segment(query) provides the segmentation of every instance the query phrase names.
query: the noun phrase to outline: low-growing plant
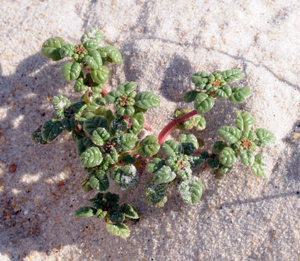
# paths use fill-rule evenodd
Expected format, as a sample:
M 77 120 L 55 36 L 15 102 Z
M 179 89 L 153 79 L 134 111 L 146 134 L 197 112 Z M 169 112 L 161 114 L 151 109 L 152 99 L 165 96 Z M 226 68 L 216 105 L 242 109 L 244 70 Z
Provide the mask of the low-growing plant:
M 77 102 L 73 103 L 61 94 L 54 96 L 52 101 L 56 119 L 50 119 L 33 132 L 31 137 L 33 141 L 39 144 L 46 144 L 56 139 L 63 131 L 70 132 L 73 140 L 77 143 L 76 150 L 84 170 L 88 174 L 81 184 L 84 192 L 95 190 L 99 192 L 95 197 L 89 200 L 93 206 L 79 208 L 73 216 L 80 218 L 94 216 L 106 221 L 108 231 L 123 238 L 129 236 L 130 230 L 123 222 L 127 219 L 135 223 L 139 220 L 140 216 L 135 208 L 128 203 L 118 206 L 119 196 L 108 191 L 111 179 L 122 190 L 132 189 L 137 186 L 138 180 L 143 171 L 142 162 L 146 163 L 146 170 L 152 174 L 144 189 L 144 197 L 150 206 L 162 207 L 167 201 L 167 188 L 176 183 L 183 201 L 189 204 L 198 203 L 202 194 L 202 182 L 192 171 L 206 162 L 214 171 L 214 175 L 218 179 L 229 173 L 239 154 L 244 165 L 251 167 L 253 173 L 258 177 L 264 176 L 264 163 L 262 154 L 253 155 L 257 146 L 266 146 L 274 142 L 274 136 L 270 131 L 263 129 L 252 130 L 256 121 L 248 112 L 236 111 L 237 117 L 236 124 L 238 128 L 225 126 L 218 129 L 218 134 L 224 141 L 216 141 L 211 153 L 204 151 L 204 141 L 191 134 L 183 134 L 179 136 L 179 142 L 170 140 L 166 141 L 174 129 L 188 130 L 194 127 L 200 131 L 206 129 L 206 122 L 203 115 L 213 107 L 216 98 L 229 99 L 233 104 L 245 101 L 251 94 L 249 87 L 230 87 L 227 83 L 240 80 L 245 75 L 238 70 L 217 71 L 211 74 L 199 72 L 192 76 L 192 81 L 195 85 L 195 89 L 186 93 L 182 99 L 186 102 L 194 102 L 195 110 L 179 109 L 174 112 L 174 119 L 160 133 L 157 137 L 150 135 L 141 140 L 137 136 L 144 129 L 151 129 L 144 116 L 148 109 L 160 106 L 160 98 L 152 92 L 136 92 L 137 84 L 133 82 L 126 82 L 120 85 L 117 90 L 107 91 L 104 85 L 110 75 L 105 63 L 122 63 L 122 57 L 118 49 L 112 46 L 99 47 L 103 35 L 102 31 L 92 27 L 81 38 L 81 43 L 76 45 L 67 44 L 59 37 L 48 39 L 43 45 L 41 54 L 56 61 L 66 58 L 70 60 L 61 67 L 61 75 L 68 82 L 74 81 L 74 92 L 84 92 Z M 114 110 L 108 109 L 107 104 L 114 104 Z M 165 156 L 159 156 L 160 148 Z

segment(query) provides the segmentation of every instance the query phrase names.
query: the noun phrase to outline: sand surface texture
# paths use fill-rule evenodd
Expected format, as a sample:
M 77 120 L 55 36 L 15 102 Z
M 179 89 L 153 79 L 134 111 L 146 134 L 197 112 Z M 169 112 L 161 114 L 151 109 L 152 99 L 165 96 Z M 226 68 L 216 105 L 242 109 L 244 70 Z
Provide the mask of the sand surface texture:
M 107 1 L 15 0 L 2 0 L 0 7 L 0 75 L 0 260 L 164 260 L 300 260 L 300 170 L 299 146 L 300 142 L 299 97 L 300 87 L 299 67 L 300 55 L 300 1 L 284 0 L 265 1 L 259 0 L 228 1 L 210 0 L 149 1 L 119 0 Z M 182 103 L 183 93 L 194 88 L 189 76 L 200 70 L 210 72 L 235 68 L 242 70 L 246 77 L 233 86 L 249 86 L 253 94 L 244 104 L 235 104 L 219 99 L 212 110 L 205 114 L 207 130 L 190 132 L 205 140 L 207 150 L 211 149 L 214 140 L 218 139 L 217 129 L 224 125 L 233 126 L 235 118 L 234 111 L 244 109 L 256 117 L 256 127 L 270 129 L 276 136 L 276 144 L 261 150 L 268 155 L 267 176 L 257 179 L 249 169 L 238 163 L 230 174 L 220 181 L 214 179 L 210 169 L 200 167 L 193 172 L 199 175 L 204 186 L 204 192 L 200 203 L 190 206 L 182 201 L 176 189 L 169 191 L 168 200 L 164 208 L 157 209 L 148 206 L 142 195 L 143 188 L 151 174 L 144 172 L 137 187 L 129 191 L 121 191 L 112 184 L 110 191 L 120 193 L 121 199 L 136 206 L 143 218 L 137 225 L 130 225 L 131 235 L 126 240 L 110 235 L 106 230 L 104 222 L 95 218 L 75 219 L 71 216 L 77 208 L 87 205 L 85 200 L 92 197 L 96 192 L 84 193 L 79 186 L 86 176 L 81 167 L 74 144 L 68 133 L 63 134 L 52 143 L 45 146 L 34 144 L 30 139 L 31 133 L 41 124 L 54 117 L 51 100 L 54 95 L 64 94 L 73 102 L 82 95 L 73 91 L 73 83 L 65 83 L 60 74 L 60 66 L 66 61 L 54 62 L 41 55 L 40 51 L 43 41 L 53 36 L 60 36 L 68 43 L 78 43 L 83 32 L 92 27 L 98 27 L 104 31 L 103 46 L 109 44 L 118 47 L 123 56 L 123 64 L 109 66 L 111 74 L 106 86 L 108 90 L 116 89 L 124 80 L 137 82 L 139 91 L 151 90 L 161 97 L 161 107 L 147 111 L 146 117 L 154 129 L 143 134 L 157 134 L 170 121 L 175 108 L 192 108 L 192 104 Z M 14 173 L 9 172 L 9 168 L 13 163 L 18 167 Z M 180 131 L 175 131 L 171 138 L 177 138 Z

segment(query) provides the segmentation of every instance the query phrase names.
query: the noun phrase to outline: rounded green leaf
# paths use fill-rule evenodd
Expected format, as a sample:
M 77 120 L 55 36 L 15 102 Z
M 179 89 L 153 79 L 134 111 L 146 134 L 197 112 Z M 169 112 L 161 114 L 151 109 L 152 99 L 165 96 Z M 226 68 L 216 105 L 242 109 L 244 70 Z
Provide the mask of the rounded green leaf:
M 98 107 L 95 111 L 95 115 L 100 115 L 106 118 L 107 119 L 109 124 L 114 120 L 114 117 L 112 111 L 103 106 Z
M 226 82 L 232 82 L 237 81 L 243 78 L 244 76 L 244 75 L 240 70 L 234 69 L 230 69 L 232 70 L 228 70 L 224 71 L 221 73 L 223 77 Z
M 95 81 L 97 83 L 102 84 L 100 83 L 105 83 L 107 80 L 109 76 L 109 71 L 107 67 L 105 66 L 100 67 L 99 69 L 95 70 L 91 69 L 91 76 L 94 82 Z
M 126 134 L 121 135 L 118 141 L 119 150 L 122 152 L 130 151 L 131 150 L 137 146 L 138 142 L 137 136 L 133 134 L 126 133 Z
M 213 106 L 215 101 L 213 97 L 205 93 L 199 93 L 196 98 L 194 102 L 194 108 L 197 110 L 198 114 L 203 114 L 210 110 Z
M 144 122 L 144 114 L 141 112 L 136 112 L 131 118 L 131 122 L 133 126 L 143 126 Z
M 47 144 L 47 141 L 43 140 L 41 132 L 42 126 L 40 126 L 37 130 L 32 133 L 31 138 L 35 143 L 40 144 Z
M 233 103 L 239 103 L 243 102 L 251 96 L 251 92 L 249 87 L 246 87 L 240 88 L 237 87 L 232 90 L 232 94 L 229 98 L 229 100 Z
M 116 185 L 122 189 L 130 189 L 136 186 L 139 176 L 139 174 L 134 165 L 124 165 L 126 166 L 122 166 L 119 168 L 116 166 L 115 166 L 111 169 L 110 176 L 116 183 Z
M 107 211 L 103 211 L 102 209 L 98 209 L 95 215 L 96 215 L 96 217 L 100 219 L 104 218 L 107 214 Z
M 80 139 L 77 144 L 76 151 L 79 156 L 89 148 L 94 146 L 93 142 L 92 141 L 89 137 L 84 137 Z
M 135 99 L 136 101 L 136 106 L 137 106 L 144 109 L 148 109 L 160 106 L 160 100 L 158 96 L 151 92 L 145 91 L 146 92 L 142 92 L 138 93 Z
M 127 97 L 133 97 L 134 93 L 135 95 L 136 93 L 134 90 L 136 89 L 137 85 L 135 82 L 126 82 L 122 84 L 118 87 L 118 90 L 119 92 Z
M 196 168 L 203 164 L 204 162 L 205 164 L 206 158 L 201 155 L 190 155 L 189 157 L 190 167 L 192 168 Z
M 183 101 L 187 103 L 192 102 L 196 99 L 196 97 L 199 93 L 199 91 L 195 90 L 191 90 L 193 91 L 186 92 L 183 97 Z
M 75 130 L 76 131 L 72 131 L 72 137 L 73 141 L 77 142 L 84 137 L 86 137 L 84 133 L 79 132 Z
M 175 172 L 173 172 L 169 166 L 164 166 L 158 170 L 154 173 L 153 179 L 153 183 L 156 185 L 163 183 L 167 183 L 170 182 L 176 178 L 176 176 Z
M 171 140 L 169 140 L 165 142 L 161 145 L 162 152 L 163 151 L 166 155 L 171 156 L 175 156 L 180 154 L 183 148 L 182 149 L 182 145 L 178 142 Z
M 61 68 L 61 74 L 65 81 L 69 82 L 78 78 L 80 74 L 81 70 L 81 67 L 79 63 L 74 62 L 67 62 L 69 63 L 65 63 Z
M 60 50 L 59 51 L 61 57 L 72 57 L 74 53 L 75 49 L 75 47 L 71 44 L 67 44 L 63 46 L 62 46 Z
M 83 128 L 83 129 L 87 134 L 92 136 L 93 135 L 93 131 L 97 129 L 98 127 L 105 128 L 108 126 L 108 122 L 107 119 L 101 116 L 94 116 L 84 121 Z
M 251 129 L 255 124 L 255 120 L 253 116 L 249 113 L 245 111 L 236 111 L 237 118 L 235 122 L 235 123 L 237 126 L 241 131 L 246 131 Z
M 64 129 L 62 124 L 60 121 L 56 120 L 47 120 L 43 125 L 41 131 L 41 135 L 43 140 L 49 142 L 53 141 L 59 134 L 61 134 Z
M 89 181 L 84 181 L 81 185 L 82 189 L 84 192 L 88 192 L 94 189 L 90 186 Z
M 76 127 L 76 121 L 74 117 L 72 117 L 68 119 L 67 118 L 62 120 L 62 124 L 65 130 L 69 132 L 74 131 Z
M 103 146 L 106 142 L 107 141 L 109 140 L 110 136 L 109 132 L 104 128 L 99 127 L 98 129 L 97 127 L 97 129 L 93 131 L 92 138 L 93 143 L 99 146 Z
M 257 137 L 256 142 L 258 146 L 267 146 L 275 142 L 275 138 L 272 132 L 268 130 L 261 128 L 255 131 Z
M 194 115 L 196 116 L 192 117 L 195 124 L 196 129 L 199 130 L 204 130 L 206 127 L 206 121 L 204 117 L 200 115 Z
M 240 140 L 241 136 L 242 136 L 242 132 L 238 129 L 234 127 L 224 126 L 218 130 L 218 135 L 222 138 L 227 142 L 231 143 L 235 143 Z
M 81 41 L 83 44 L 88 41 L 94 41 L 98 43 L 99 44 L 103 37 L 103 32 L 97 28 L 92 28 L 90 29 L 83 34 L 81 38 Z
M 236 159 L 236 155 L 232 148 L 228 147 L 227 147 L 223 149 L 220 154 L 220 160 L 222 164 L 226 166 L 230 166 L 235 162 L 237 158 Z
M 92 216 L 96 214 L 96 209 L 91 207 L 83 207 L 78 209 L 77 209 L 74 215 L 75 218 L 84 218 Z
M 54 37 L 47 40 L 43 43 L 41 51 L 44 56 L 48 58 L 50 58 L 54 61 L 57 61 L 62 59 L 64 57 L 61 57 L 60 52 L 60 48 L 66 44 L 62 38 L 58 37 Z
M 93 86 L 91 88 L 92 91 L 96 93 L 102 93 L 103 88 L 103 84 L 101 84 L 93 83 Z
M 124 224 L 117 223 L 115 224 L 111 224 L 107 223 L 107 229 L 111 234 L 119 236 L 123 238 L 127 238 L 130 234 L 130 231 L 128 227 Z
M 83 125 L 85 120 L 86 120 L 90 118 L 95 116 L 96 115 L 91 112 L 87 112 L 85 113 L 80 117 L 78 119 L 78 123 L 81 125 Z
M 96 70 L 102 67 L 102 59 L 100 53 L 96 50 L 93 51 L 88 54 L 90 55 L 86 55 L 83 60 L 90 68 Z
M 193 204 L 197 203 L 200 199 L 202 195 L 202 185 L 201 181 L 197 178 L 196 177 L 192 177 L 191 179 L 181 182 L 179 186 L 179 191 L 182 198 L 187 204 Z
M 251 167 L 253 174 L 257 177 L 263 177 L 265 174 L 265 168 L 266 164 L 264 162 L 264 158 L 262 154 L 258 154 L 255 156 L 255 160 L 252 166 Z
M 156 185 L 152 183 L 149 183 L 145 186 L 144 191 L 144 197 L 150 206 L 153 206 L 162 207 L 167 200 L 166 201 L 166 196 L 165 196 L 167 188 L 169 187 L 169 184 L 168 183 L 164 183 L 157 185 Z
M 135 110 L 133 106 L 127 106 L 125 109 L 125 115 L 129 117 L 133 115 L 135 112 Z
M 232 93 L 231 87 L 228 85 L 223 85 L 221 88 L 216 90 L 215 93 L 217 96 L 223 99 L 226 99 L 230 97 Z
M 128 127 L 128 123 L 125 119 L 121 119 L 121 118 L 119 119 L 114 119 L 111 123 L 109 127 L 110 132 L 112 135 L 117 137 L 124 133 L 127 129 Z
M 99 43 L 97 41 L 91 40 L 87 40 L 89 41 L 86 41 L 83 45 L 88 52 L 90 53 L 99 47 Z
M 253 152 L 254 151 L 248 150 L 242 150 L 240 153 L 240 155 L 242 162 L 245 166 L 252 166 L 254 162 L 255 158 Z
M 98 50 L 101 54 L 102 57 L 108 57 L 111 59 L 107 59 L 107 61 L 115 63 L 120 63 L 122 62 L 122 58 L 121 54 L 118 49 L 112 46 L 107 46 L 103 47 L 98 49 Z
M 148 158 L 154 155 L 158 152 L 160 147 L 158 143 L 158 138 L 154 136 L 147 136 L 146 138 L 141 141 L 139 146 L 140 146 L 138 153 L 140 155 L 144 158 Z
M 67 98 L 60 94 L 58 95 L 53 97 L 52 101 L 55 112 L 57 118 L 63 118 L 64 116 L 64 109 L 70 106 L 71 104 L 71 103 Z
M 100 164 L 102 161 L 103 160 L 102 155 L 98 147 L 90 147 L 84 152 L 80 155 L 80 157 L 81 165 L 85 167 L 94 167 Z
M 208 78 L 209 74 L 205 72 L 201 71 L 199 72 L 198 72 L 191 77 L 192 82 L 194 83 L 197 89 L 204 90 L 206 86 L 209 82 Z
M 76 81 L 76 82 L 74 86 L 74 91 L 77 92 L 85 91 L 87 88 L 87 87 L 88 86 L 84 85 L 84 81 L 83 78 L 78 78 Z
M 108 215 L 108 219 L 112 222 L 117 223 L 121 223 L 125 220 L 125 216 L 124 213 L 122 213 L 118 211 L 115 211 L 113 212 Z
M 111 150 L 103 155 L 104 160 L 109 163 L 112 164 L 114 164 L 118 162 L 118 153 L 115 149 L 111 149 Z
M 197 138 L 192 134 L 181 134 L 179 137 L 179 142 L 181 142 L 183 148 L 184 154 L 189 155 L 193 154 L 198 148 L 199 146 Z
M 219 158 L 217 157 L 213 157 L 215 158 L 211 158 L 207 159 L 207 162 L 209 166 L 213 169 L 218 169 L 219 167 Z
M 108 192 L 104 194 L 104 199 L 105 197 L 106 201 L 116 203 L 119 201 L 119 195 L 117 194 L 112 193 Z
M 137 160 L 135 156 L 131 155 L 121 155 L 120 159 L 123 163 L 128 164 L 134 164 L 136 161 Z
M 89 181 L 90 186 L 95 189 L 101 192 L 102 192 L 106 191 L 109 187 L 109 181 L 107 176 L 105 172 L 103 171 L 98 171 L 98 172 L 91 176 L 90 180 Z
M 157 157 L 152 160 L 147 164 L 146 169 L 148 172 L 153 173 L 160 169 L 161 168 L 166 164 L 164 159 L 162 158 Z
M 140 216 L 135 208 L 131 205 L 127 203 L 125 203 L 121 206 L 120 211 L 123 212 L 125 216 L 131 218 L 136 219 L 140 218 Z
M 222 150 L 226 147 L 228 147 L 227 144 L 222 141 L 216 141 L 213 146 L 212 151 L 213 154 L 219 155 Z

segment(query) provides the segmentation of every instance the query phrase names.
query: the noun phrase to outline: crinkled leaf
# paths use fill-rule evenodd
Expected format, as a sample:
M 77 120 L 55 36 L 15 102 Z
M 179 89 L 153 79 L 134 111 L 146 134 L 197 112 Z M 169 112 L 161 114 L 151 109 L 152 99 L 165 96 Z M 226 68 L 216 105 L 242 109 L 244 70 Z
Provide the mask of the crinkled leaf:
M 99 127 L 98 129 L 97 127 L 97 129 L 93 131 L 92 138 L 93 143 L 99 146 L 103 146 L 106 142 L 107 141 L 109 140 L 110 136 L 109 132 L 104 128 Z
M 69 63 L 65 63 L 61 68 L 61 74 L 65 81 L 70 82 L 73 80 L 77 79 L 79 76 L 81 71 L 81 67 L 79 63 L 75 62 L 67 62 Z
M 125 216 L 124 213 L 122 213 L 118 211 L 116 211 L 112 212 L 112 213 L 108 215 L 108 219 L 112 222 L 117 223 L 121 223 L 125 220 Z
M 189 155 L 193 154 L 198 148 L 199 145 L 196 137 L 192 134 L 181 134 L 179 137 L 179 141 L 180 143 L 181 141 L 184 153 L 184 154 Z
M 178 142 L 171 140 L 169 140 L 165 142 L 161 145 L 162 152 L 163 151 L 166 155 L 171 156 L 175 156 L 180 154 L 183 148 L 182 149 L 182 145 Z
M 122 62 L 122 58 L 121 54 L 118 49 L 112 46 L 106 46 L 98 49 L 102 57 L 108 57 L 111 59 L 106 59 L 107 61 L 115 63 L 120 63 Z
M 229 147 L 227 147 L 223 149 L 220 154 L 220 160 L 222 164 L 226 166 L 230 166 L 235 162 L 237 158 L 236 159 L 236 155 L 233 149 Z
M 125 109 L 125 115 L 129 117 L 133 115 L 134 115 L 135 111 L 134 107 L 132 106 L 127 106 Z
M 90 53 L 99 47 L 99 45 L 97 41 L 91 40 L 87 40 L 89 41 L 86 41 L 83 45 L 88 52 Z
M 103 66 L 96 70 L 92 69 L 91 70 L 91 76 L 94 82 L 101 84 L 101 83 L 105 83 L 107 80 L 109 76 L 109 71 L 107 67 L 105 66 Z
M 72 117 L 68 119 L 66 118 L 62 120 L 62 124 L 65 130 L 69 132 L 74 131 L 76 128 L 76 121 L 74 117 Z
M 45 141 L 50 142 L 54 140 L 59 134 L 61 134 L 64 128 L 61 122 L 57 120 L 47 120 L 43 125 L 41 131 L 42 139 Z
M 112 91 L 108 93 L 105 97 L 106 102 L 109 104 L 113 103 L 117 103 L 116 102 L 121 95 L 122 94 L 118 91 Z
M 268 130 L 261 128 L 255 131 L 257 137 L 256 142 L 258 146 L 267 146 L 275 142 L 275 138 L 272 132 Z
M 127 203 L 125 203 L 121 206 L 120 211 L 122 211 L 123 212 L 125 216 L 131 218 L 136 219 L 140 218 L 140 216 L 135 208 L 131 205 Z
M 116 185 L 122 189 L 130 189 L 136 186 L 139 176 L 139 174 L 134 165 L 124 165 L 126 166 L 122 166 L 119 168 L 116 166 L 115 166 L 111 169 L 110 176 L 116 183 Z
M 84 85 L 84 81 L 83 78 L 78 78 L 75 83 L 74 87 L 74 91 L 77 92 L 85 91 L 87 88 L 87 87 L 88 86 Z
M 84 152 L 80 155 L 80 157 L 81 165 L 85 167 L 94 167 L 100 164 L 102 161 L 103 160 L 102 155 L 98 147 L 90 147 Z
M 84 137 L 85 137 L 85 134 L 77 131 L 75 130 L 76 131 L 72 131 L 72 137 L 73 141 L 77 142 Z
M 71 102 L 67 98 L 60 94 L 58 95 L 53 97 L 52 101 L 53 105 L 53 107 L 55 111 L 56 118 L 63 118 L 64 116 L 64 109 L 70 106 L 71 104 Z
M 89 181 L 84 181 L 81 185 L 82 189 L 84 192 L 88 192 L 94 189 L 90 186 Z
M 138 145 L 138 140 L 136 136 L 137 135 L 126 133 L 121 135 L 118 141 L 118 143 L 120 151 L 124 152 L 129 151 L 136 147 L 137 143 Z
M 116 223 L 118 224 L 111 224 L 107 223 L 106 226 L 107 224 L 107 229 L 111 234 L 119 236 L 123 238 L 127 238 L 130 234 L 130 231 L 128 227 L 124 224 Z
M 109 187 L 109 181 L 107 176 L 105 172 L 103 171 L 99 171 L 93 175 L 90 179 L 89 182 L 90 186 L 97 190 L 102 192 L 106 191 Z
M 118 151 L 117 153 L 116 149 L 111 149 L 111 150 L 103 155 L 104 160 L 109 163 L 112 164 L 114 164 L 118 162 Z
M 118 90 L 119 92 L 127 97 L 133 97 L 137 94 L 136 93 L 134 90 L 136 89 L 137 85 L 135 82 L 126 82 L 122 84 L 118 87 Z
M 78 209 L 77 209 L 74 215 L 75 218 L 84 218 L 92 216 L 96 214 L 96 209 L 92 207 L 83 207 Z
M 254 162 L 255 158 L 253 152 L 254 151 L 248 150 L 242 150 L 240 153 L 240 155 L 242 162 L 245 166 L 252 166 Z
M 232 94 L 229 98 L 229 100 L 233 103 L 239 103 L 243 102 L 251 96 L 251 92 L 249 87 L 246 87 L 240 88 L 237 87 L 232 90 Z
M 160 100 L 158 96 L 151 92 L 146 91 L 138 93 L 135 99 L 136 101 L 136 106 L 140 107 L 141 108 L 148 109 L 160 106 Z
M 108 120 L 109 126 L 114 119 L 114 117 L 112 111 L 103 106 L 98 107 L 95 111 L 95 115 L 100 115 L 104 117 Z
M 197 203 L 200 199 L 202 195 L 202 185 L 201 181 L 197 178 L 196 177 L 192 177 L 191 179 L 181 182 L 179 186 L 179 191 L 182 198 L 187 204 L 193 204 Z
M 103 32 L 97 28 L 92 28 L 90 29 L 83 34 L 81 38 L 81 41 L 83 44 L 88 41 L 94 41 L 98 43 L 99 44 L 103 37 Z
M 245 111 L 236 111 L 237 118 L 235 122 L 235 123 L 240 130 L 243 131 L 250 130 L 255 124 L 255 120 L 253 116 L 249 113 Z
M 218 135 L 222 138 L 227 142 L 231 143 L 235 143 L 240 140 L 241 136 L 242 136 L 242 132 L 238 129 L 234 127 L 224 126 L 218 130 Z
M 225 174 L 229 173 L 232 168 L 233 167 L 230 167 L 220 164 L 219 168 L 219 172 L 222 172 L 220 173 Z
M 86 120 L 95 116 L 95 114 L 91 112 L 87 112 L 85 113 L 80 117 L 78 119 L 78 123 L 83 126 L 85 120 Z
M 243 78 L 244 76 L 244 74 L 239 70 L 235 69 L 232 69 L 224 71 L 221 73 L 223 77 L 226 82 L 232 82 L 237 81 Z
M 86 55 L 83 60 L 90 68 L 96 70 L 102 67 L 102 59 L 100 53 L 96 50 L 93 51 L 88 54 L 90 55 Z
M 213 154 L 219 155 L 222 150 L 226 147 L 228 147 L 227 144 L 222 141 L 216 141 L 213 146 L 212 151 Z
M 107 200 L 105 201 L 117 203 L 119 200 L 119 195 L 117 194 L 112 193 L 108 192 L 104 194 L 104 198 Z
M 81 154 L 89 148 L 94 146 L 94 145 L 92 141 L 89 137 L 86 137 L 82 138 L 78 141 L 76 150 L 78 155 L 80 156 Z
M 146 169 L 148 172 L 153 173 L 160 169 L 161 168 L 166 164 L 165 161 L 165 159 L 157 157 L 152 160 L 147 164 Z
M 74 53 L 75 49 L 75 47 L 71 44 L 67 44 L 63 46 L 62 46 L 59 51 L 61 57 L 72 57 Z
M 85 109 L 87 111 L 95 111 L 99 106 L 106 105 L 106 102 L 104 98 L 101 93 L 95 93 L 89 92 L 88 101 L 89 101 L 88 104 Z
M 95 215 L 97 218 L 102 219 L 107 215 L 107 211 L 103 211 L 102 209 L 98 209 Z
M 211 158 L 207 159 L 207 162 L 209 166 L 213 169 L 218 169 L 219 167 L 219 163 L 220 165 L 219 158 L 217 157 L 213 157 L 215 158 Z
M 196 98 L 194 102 L 194 108 L 197 110 L 198 114 L 203 114 L 210 110 L 213 106 L 215 101 L 213 97 L 205 93 L 199 93 Z
M 141 112 L 136 112 L 131 118 L 132 125 L 137 126 L 142 126 L 144 123 L 144 114 Z
M 258 154 L 255 156 L 255 160 L 252 166 L 251 167 L 253 174 L 257 177 L 263 177 L 265 174 L 265 168 L 266 164 L 264 163 L 264 159 L 262 154 Z
M 192 82 L 194 83 L 197 89 L 204 90 L 209 81 L 208 79 L 209 73 L 208 73 L 201 71 L 199 72 L 198 72 L 191 77 Z
M 164 166 L 158 170 L 154 173 L 153 179 L 153 183 L 156 185 L 163 183 L 167 183 L 170 182 L 176 178 L 176 176 L 175 172 L 173 172 L 169 166 Z
M 134 164 L 136 161 L 137 160 L 135 156 L 131 155 L 122 155 L 120 158 L 121 161 L 126 164 Z
M 167 188 L 169 187 L 169 184 L 167 183 L 156 185 L 152 183 L 149 183 L 145 186 L 144 191 L 144 197 L 150 206 L 153 206 L 162 207 L 167 200 L 166 201 L 166 196 L 165 196 Z
M 197 130 L 204 130 L 206 127 L 206 121 L 204 117 L 200 115 L 195 115 L 193 118 L 194 123 L 195 121 L 195 126 Z
M 32 133 L 31 138 L 35 143 L 40 144 L 47 144 L 47 141 L 43 140 L 41 132 L 42 126 L 40 126 L 37 130 Z
M 128 123 L 125 119 L 119 118 L 121 119 L 114 119 L 111 123 L 109 127 L 110 131 L 111 134 L 118 137 L 126 131 L 128 127 Z
M 64 113 L 65 117 L 69 117 L 73 116 L 77 118 L 81 116 L 82 112 L 85 110 L 86 106 L 87 105 L 83 102 L 77 102 L 73 104 L 69 107 L 70 108 L 64 110 Z
M 107 119 L 101 116 L 94 116 L 84 121 L 83 128 L 85 132 L 89 135 L 92 135 L 94 130 L 96 130 L 98 127 L 105 128 L 108 126 L 108 122 Z
M 206 160 L 206 158 L 201 155 L 190 155 L 189 157 L 189 161 L 191 166 L 189 167 L 193 168 L 196 168 L 203 164 Z
M 196 98 L 196 97 L 199 93 L 199 91 L 195 90 L 191 90 L 193 91 L 186 92 L 183 97 L 183 101 L 189 103 L 189 102 L 193 102 Z
M 62 59 L 64 57 L 61 57 L 60 52 L 60 48 L 66 44 L 62 38 L 58 37 L 54 37 L 47 40 L 43 43 L 41 51 L 44 56 L 48 58 L 50 58 L 54 61 L 57 61 Z
M 215 93 L 217 96 L 223 99 L 226 99 L 230 97 L 232 93 L 231 87 L 228 85 L 223 85 L 221 88 L 216 90 Z
M 138 149 L 138 154 L 142 156 L 144 158 L 148 158 L 154 155 L 158 152 L 160 147 L 158 143 L 158 138 L 154 136 L 147 136 L 146 138 L 141 141 L 139 147 L 140 145 L 139 151 Z
M 96 93 L 102 93 L 103 88 L 103 84 L 93 83 L 93 86 L 91 88 L 92 91 Z

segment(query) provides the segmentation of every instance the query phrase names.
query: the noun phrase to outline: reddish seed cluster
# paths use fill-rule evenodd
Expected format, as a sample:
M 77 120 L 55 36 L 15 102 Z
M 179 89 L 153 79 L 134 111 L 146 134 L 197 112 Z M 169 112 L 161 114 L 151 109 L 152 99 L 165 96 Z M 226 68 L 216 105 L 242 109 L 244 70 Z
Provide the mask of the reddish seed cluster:
M 252 145 L 250 140 L 248 139 L 243 139 L 241 142 L 241 146 L 246 150 L 248 150 L 251 146 Z
M 112 142 L 108 142 L 103 146 L 103 150 L 107 153 L 111 153 L 109 152 L 114 148 Z
M 220 86 L 220 82 L 216 80 L 211 84 L 215 87 L 216 86 Z
M 83 53 L 85 50 L 84 46 L 78 46 L 77 48 L 76 46 L 75 53 L 77 53 L 79 55 Z

